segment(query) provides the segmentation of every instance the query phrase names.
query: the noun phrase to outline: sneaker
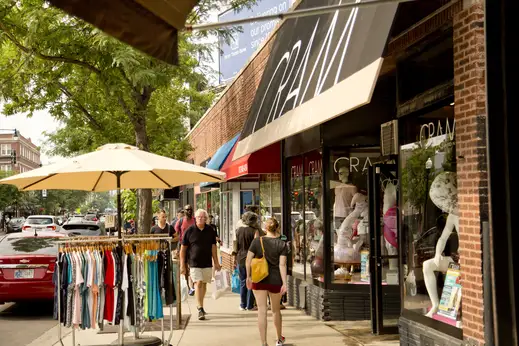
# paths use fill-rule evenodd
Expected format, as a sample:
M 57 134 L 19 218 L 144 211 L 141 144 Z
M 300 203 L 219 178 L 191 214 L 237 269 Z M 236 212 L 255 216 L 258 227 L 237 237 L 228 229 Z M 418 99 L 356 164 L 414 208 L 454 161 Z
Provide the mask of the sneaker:
M 240 306 L 239 310 L 240 308 L 240 311 L 246 311 L 247 309 Z
M 246 310 L 250 311 L 256 311 L 259 309 L 255 306 L 249 309 Z
M 194 296 L 195 292 L 195 290 L 196 289 L 192 288 L 190 289 L 188 294 L 190 295 L 188 296 Z
M 284 345 L 285 341 L 286 340 L 284 336 L 281 337 L 281 338 L 276 341 L 276 346 L 280 346 Z
M 198 320 L 205 320 L 205 313 L 203 309 L 204 308 L 199 308 L 198 311 Z

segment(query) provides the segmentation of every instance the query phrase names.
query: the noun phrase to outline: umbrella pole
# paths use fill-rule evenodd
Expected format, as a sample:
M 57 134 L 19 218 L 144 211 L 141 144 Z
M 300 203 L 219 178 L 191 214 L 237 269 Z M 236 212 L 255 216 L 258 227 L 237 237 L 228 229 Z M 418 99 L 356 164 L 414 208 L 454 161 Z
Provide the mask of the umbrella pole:
M 122 211 L 121 192 L 121 188 L 120 190 L 121 182 L 121 178 L 122 172 L 116 172 L 115 175 L 116 175 L 117 183 L 117 227 L 118 239 L 122 239 L 121 229 L 122 227 Z

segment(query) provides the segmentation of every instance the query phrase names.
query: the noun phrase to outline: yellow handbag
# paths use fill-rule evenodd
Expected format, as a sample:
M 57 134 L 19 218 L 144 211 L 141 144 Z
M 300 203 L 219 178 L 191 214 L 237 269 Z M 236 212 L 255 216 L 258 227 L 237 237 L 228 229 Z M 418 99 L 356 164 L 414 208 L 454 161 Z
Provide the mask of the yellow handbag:
M 252 259 L 251 270 L 252 268 L 251 278 L 253 283 L 259 283 L 269 275 L 269 272 L 268 263 L 265 257 L 265 253 L 263 243 L 263 237 L 260 237 L 260 241 L 262 249 L 262 258 L 254 258 Z

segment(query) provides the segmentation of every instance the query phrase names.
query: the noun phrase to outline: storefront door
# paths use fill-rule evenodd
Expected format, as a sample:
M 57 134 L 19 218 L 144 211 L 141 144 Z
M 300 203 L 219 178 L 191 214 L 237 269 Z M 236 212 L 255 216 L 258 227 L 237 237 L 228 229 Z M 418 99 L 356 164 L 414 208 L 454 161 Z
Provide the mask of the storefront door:
M 371 292 L 371 313 L 372 331 L 374 334 L 397 333 L 398 316 L 395 312 L 401 301 L 394 298 L 399 296 L 399 270 L 397 229 L 398 217 L 397 199 L 398 179 L 397 175 L 398 169 L 396 164 L 374 164 L 368 171 L 369 221 L 369 237 L 370 249 L 369 254 L 364 254 L 369 261 L 369 269 Z

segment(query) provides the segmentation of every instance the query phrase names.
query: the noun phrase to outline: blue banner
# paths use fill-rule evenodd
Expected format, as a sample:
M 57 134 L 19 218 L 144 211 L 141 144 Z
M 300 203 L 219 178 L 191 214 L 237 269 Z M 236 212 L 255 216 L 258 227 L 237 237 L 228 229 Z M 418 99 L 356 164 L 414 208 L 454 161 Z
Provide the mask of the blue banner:
M 278 20 L 266 21 L 246 23 L 241 25 L 243 31 L 235 34 L 229 45 L 221 40 L 219 45 L 220 49 L 219 65 L 220 75 L 219 79 L 221 83 L 231 80 L 240 71 L 251 56 L 261 45 L 269 35 L 278 23 Z M 234 10 L 229 10 L 219 15 L 218 22 L 276 14 L 288 11 L 294 0 L 258 0 L 256 4 L 250 9 L 246 8 L 236 13 Z

